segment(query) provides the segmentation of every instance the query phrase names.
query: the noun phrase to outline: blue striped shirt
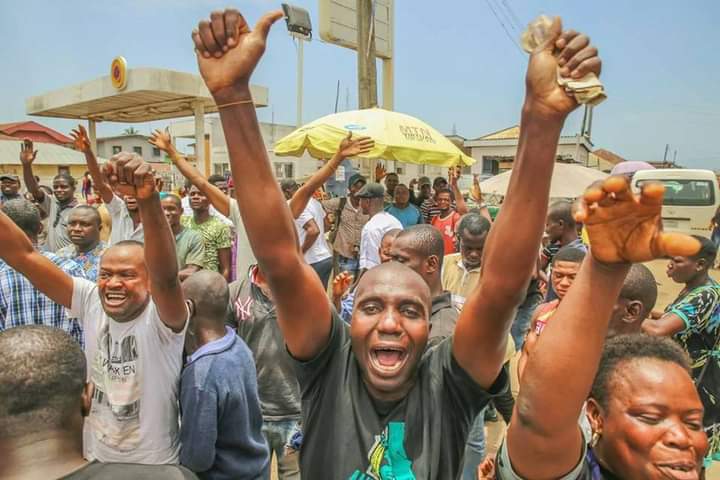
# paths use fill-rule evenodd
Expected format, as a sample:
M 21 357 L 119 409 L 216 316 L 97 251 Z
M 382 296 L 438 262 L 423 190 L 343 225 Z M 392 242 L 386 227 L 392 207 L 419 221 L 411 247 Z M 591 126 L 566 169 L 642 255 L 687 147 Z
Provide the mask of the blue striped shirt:
M 70 318 L 65 307 L 54 302 L 34 287 L 26 277 L 13 269 L 5 261 L 0 260 L 0 331 L 10 328 L 25 325 L 46 325 L 62 329 L 73 337 L 80 345 L 84 346 L 83 332 L 77 319 Z M 62 258 L 50 252 L 39 252 L 50 260 L 63 271 L 67 274 L 76 277 L 86 278 L 82 266 L 72 260 Z

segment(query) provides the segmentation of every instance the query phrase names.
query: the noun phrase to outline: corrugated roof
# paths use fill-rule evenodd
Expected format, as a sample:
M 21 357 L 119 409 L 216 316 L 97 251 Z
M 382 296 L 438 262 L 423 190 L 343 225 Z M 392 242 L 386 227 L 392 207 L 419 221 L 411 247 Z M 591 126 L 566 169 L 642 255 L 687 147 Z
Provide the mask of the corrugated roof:
M 626 161 L 626 159 L 608 150 L 604 149 L 597 149 L 591 153 L 611 164 L 615 165 L 622 162 Z
M 49 143 L 35 143 L 35 148 L 38 152 L 37 157 L 34 164 L 41 165 L 85 165 L 86 161 L 83 153 L 62 146 Z M 21 141 L 15 138 L 8 139 L 0 137 L 0 165 L 21 165 L 19 157 Z M 98 160 L 102 162 L 106 159 L 99 158 Z
M 72 143 L 72 139 L 51 128 L 33 121 L 23 121 L 19 122 L 15 122 L 0 124 L 0 132 L 8 134 L 12 134 L 18 131 L 25 130 L 45 133 L 60 143 Z

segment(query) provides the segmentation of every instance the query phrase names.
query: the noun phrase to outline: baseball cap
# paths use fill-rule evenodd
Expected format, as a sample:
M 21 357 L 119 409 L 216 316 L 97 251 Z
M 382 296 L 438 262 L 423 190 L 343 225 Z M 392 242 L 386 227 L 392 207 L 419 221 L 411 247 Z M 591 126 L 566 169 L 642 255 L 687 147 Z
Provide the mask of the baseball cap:
M 431 185 L 431 181 L 430 181 L 429 177 L 425 176 L 421 177 L 420 176 L 418 183 L 419 186 L 427 185 Z
M 7 179 L 14 181 L 19 182 L 19 176 L 14 174 L 0 174 L 0 180 Z
M 284 179 L 280 181 L 280 186 L 282 190 L 288 190 L 298 187 L 297 182 L 293 179 Z
M 356 195 L 356 197 L 361 198 L 384 198 L 385 188 L 381 184 L 377 183 L 367 183 Z
M 359 173 L 356 173 L 349 177 L 347 185 L 349 187 L 353 186 L 356 182 L 362 181 L 363 183 L 367 183 L 367 181 L 366 177 Z

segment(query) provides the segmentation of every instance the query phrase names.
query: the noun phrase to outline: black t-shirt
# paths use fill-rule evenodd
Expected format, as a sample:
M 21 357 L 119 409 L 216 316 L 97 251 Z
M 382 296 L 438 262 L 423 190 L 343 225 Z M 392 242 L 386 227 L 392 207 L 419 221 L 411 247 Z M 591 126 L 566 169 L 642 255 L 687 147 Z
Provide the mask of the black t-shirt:
M 417 368 L 415 384 L 405 398 L 396 403 L 378 402 L 371 398 L 363 381 L 359 366 L 351 348 L 349 328 L 333 313 L 331 335 L 327 346 L 316 358 L 308 362 L 294 362 L 301 388 L 304 437 L 300 456 L 302 477 L 312 479 L 354 480 L 408 478 L 446 480 L 456 478 L 460 471 L 467 435 L 471 422 L 491 398 L 503 392 L 508 386 L 508 377 L 503 371 L 488 392 L 482 389 L 458 364 L 452 354 L 451 337 L 426 351 Z
M 61 478 L 60 480 L 83 480 L 90 479 L 113 480 L 123 480 L 127 479 L 140 480 L 198 480 L 198 477 L 188 469 L 179 465 L 150 465 L 132 464 L 91 462 L 84 467 L 68 475 Z

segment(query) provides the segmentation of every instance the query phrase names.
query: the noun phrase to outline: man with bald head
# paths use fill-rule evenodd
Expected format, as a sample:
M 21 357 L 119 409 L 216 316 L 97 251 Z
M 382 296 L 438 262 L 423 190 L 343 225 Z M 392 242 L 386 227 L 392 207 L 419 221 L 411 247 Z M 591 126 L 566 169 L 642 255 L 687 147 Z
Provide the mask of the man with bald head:
M 94 390 L 92 406 L 86 424 L 88 432 L 87 455 L 100 461 L 151 464 L 169 464 L 178 462 L 179 447 L 177 399 L 183 348 L 188 312 L 178 278 L 177 264 L 166 260 L 175 256 L 173 235 L 164 217 L 151 167 L 135 154 L 120 153 L 105 164 L 105 175 L 119 195 L 134 196 L 147 233 L 145 246 L 135 241 L 122 241 L 107 249 L 101 257 L 97 283 L 69 276 L 33 248 L 27 236 L 4 215 L 0 213 L 0 257 L 29 280 L 36 288 L 77 318 L 85 332 L 85 352 L 89 367 L 89 378 Z
M 262 431 L 262 415 L 258 396 L 255 365 L 249 348 L 225 322 L 229 297 L 228 285 L 221 274 L 204 270 L 191 275 L 183 284 L 182 288 L 190 306 L 190 323 L 186 345 L 189 355 L 181 380 L 181 442 L 180 463 L 195 472 L 203 479 L 260 479 L 269 466 L 268 450 Z
M 70 259 L 81 265 L 88 280 L 95 281 L 97 277 L 100 259 L 107 246 L 100 238 L 102 227 L 102 222 L 99 212 L 93 207 L 86 205 L 78 205 L 71 210 L 68 219 L 68 235 L 72 244 L 58 250 L 56 254 L 62 258 Z
M 176 255 L 179 271 L 179 277 L 182 282 L 195 272 L 202 269 L 205 254 L 205 250 L 202 235 L 196 231 L 183 226 L 181 220 L 183 209 L 181 199 L 177 196 L 173 194 L 161 194 L 161 204 L 166 218 L 175 238 L 176 250 Z

